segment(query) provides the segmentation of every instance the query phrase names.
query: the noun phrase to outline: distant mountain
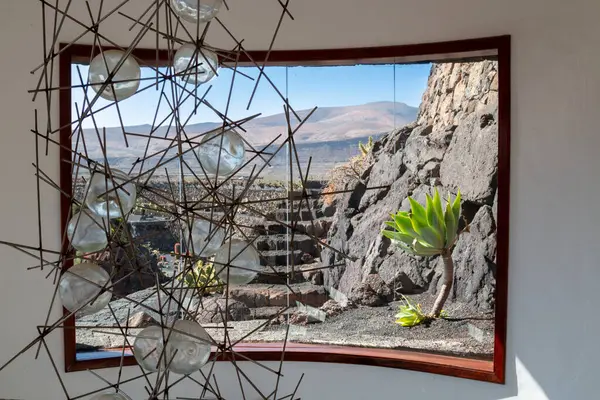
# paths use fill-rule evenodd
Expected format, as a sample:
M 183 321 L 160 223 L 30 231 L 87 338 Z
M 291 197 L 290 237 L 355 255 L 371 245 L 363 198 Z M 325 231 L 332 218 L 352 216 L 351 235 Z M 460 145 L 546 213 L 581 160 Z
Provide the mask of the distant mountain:
M 294 136 L 296 143 L 307 143 L 335 141 L 360 137 L 387 132 L 394 128 L 394 102 L 377 102 L 362 105 L 339 107 L 328 107 L 318 108 L 304 125 Z M 250 121 L 246 126 L 248 132 L 247 136 L 251 143 L 261 144 L 267 143 L 278 135 L 286 131 L 286 119 L 283 113 Z M 418 109 L 402 103 L 396 103 L 396 126 L 403 126 L 415 120 Z M 298 112 L 300 118 L 306 117 L 311 110 L 303 110 Z M 294 126 L 298 121 L 293 118 L 292 122 Z
M 393 129 L 394 125 L 400 127 L 414 121 L 417 115 L 418 109 L 402 103 L 383 102 L 376 102 L 361 105 L 338 107 L 326 107 L 318 108 L 304 125 L 294 136 L 297 144 L 314 144 L 323 142 L 343 142 L 345 147 L 349 142 L 357 143 L 359 138 L 363 138 L 371 135 L 378 136 Z M 106 145 L 107 153 L 115 162 L 122 158 L 133 160 L 143 156 L 148 145 L 147 155 L 165 148 L 165 138 L 173 139 L 175 132 L 174 127 L 167 133 L 167 127 L 160 127 L 153 134 L 154 138 L 148 143 L 148 139 L 134 134 L 148 134 L 151 130 L 151 125 L 125 126 L 129 147 L 125 146 L 124 136 L 122 128 L 106 128 Z M 246 132 L 240 132 L 248 142 L 255 146 L 264 145 L 280 134 L 286 136 L 287 128 L 285 114 L 260 117 L 243 125 Z M 84 130 L 87 152 L 93 158 L 102 159 L 101 147 L 98 142 L 96 132 L 92 129 Z M 220 123 L 209 122 L 189 125 L 185 129 L 188 136 L 192 137 L 218 127 Z M 300 118 L 304 118 L 311 110 L 298 111 Z M 299 122 L 292 115 L 292 125 L 296 126 Z M 329 148 L 339 147 L 332 144 Z

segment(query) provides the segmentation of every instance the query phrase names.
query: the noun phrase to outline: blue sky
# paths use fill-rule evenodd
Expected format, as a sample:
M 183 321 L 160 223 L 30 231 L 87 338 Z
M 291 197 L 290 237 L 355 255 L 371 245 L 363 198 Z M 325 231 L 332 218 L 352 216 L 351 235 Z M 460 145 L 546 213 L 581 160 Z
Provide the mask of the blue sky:
M 417 107 L 425 89 L 431 64 L 411 65 L 367 65 L 332 67 L 268 67 L 264 70 L 281 92 L 289 97 L 292 106 L 296 110 L 309 109 L 316 106 L 323 107 L 356 105 L 379 101 L 393 101 L 395 92 L 396 101 Z M 262 78 L 250 109 L 245 109 L 256 82 L 237 74 L 228 114 L 234 120 L 246 117 L 256 113 L 261 113 L 265 116 L 281 113 L 283 109 L 283 102 L 266 79 Z M 160 91 L 151 88 L 118 103 L 125 126 L 151 124 L 158 104 Z M 221 112 L 225 111 L 233 74 L 231 70 L 221 68 L 218 76 L 209 83 L 198 87 L 199 96 L 212 84 L 212 88 L 206 99 Z M 97 114 L 96 121 L 100 127 L 120 126 L 119 118 L 114 106 Z M 189 123 L 210 122 L 221 121 L 209 108 L 202 106 L 191 118 Z M 180 119 L 186 119 L 193 112 L 193 102 L 180 106 Z M 159 113 L 159 122 L 171 111 L 168 104 L 163 100 Z M 81 106 L 83 99 L 83 90 L 73 89 L 73 101 Z M 240 68 L 240 71 L 254 78 L 258 76 L 257 68 Z M 80 84 L 77 67 L 72 67 L 73 86 Z M 155 72 L 148 68 L 142 68 L 142 78 L 154 76 Z M 100 98 L 93 109 L 97 109 L 110 103 Z M 83 79 L 87 80 L 87 66 L 79 65 Z M 85 128 L 93 127 L 92 119 L 88 118 L 84 123 Z M 149 86 L 151 81 L 141 81 L 140 89 Z M 169 82 L 165 91 L 171 100 Z M 91 99 L 95 93 L 91 92 L 87 94 Z M 77 118 L 73 107 L 73 120 Z

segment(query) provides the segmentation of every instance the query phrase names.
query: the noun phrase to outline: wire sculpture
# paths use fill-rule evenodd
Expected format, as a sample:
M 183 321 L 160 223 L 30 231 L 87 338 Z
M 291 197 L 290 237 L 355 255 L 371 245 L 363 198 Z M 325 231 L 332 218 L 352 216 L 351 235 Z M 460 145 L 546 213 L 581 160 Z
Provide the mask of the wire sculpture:
M 33 341 L 0 366 L 0 372 L 28 350 L 37 347 L 36 358 L 43 349 L 50 360 L 66 399 L 73 400 L 94 395 L 94 399 L 128 399 L 121 385 L 136 380 L 144 384 L 148 399 L 168 399 L 175 384 L 195 382 L 199 389 L 188 398 L 223 399 L 213 367 L 218 360 L 227 360 L 234 366 L 242 398 L 295 399 L 303 374 L 292 393 L 281 393 L 282 367 L 291 324 L 287 325 L 280 363 L 276 369 L 237 352 L 235 348 L 255 331 L 234 340 L 230 334 L 228 305 L 230 286 L 248 283 L 255 278 L 262 262 L 269 270 L 264 273 L 280 278 L 288 291 L 288 299 L 295 295 L 293 286 L 287 283 L 295 273 L 294 235 L 302 234 L 345 259 L 349 257 L 311 232 L 299 228 L 301 210 L 309 210 L 309 222 L 314 228 L 313 201 L 324 194 L 307 189 L 312 158 L 303 166 L 293 137 L 317 109 L 301 117 L 264 69 L 283 22 L 294 18 L 289 9 L 289 0 L 272 1 L 281 12 L 265 60 L 254 61 L 244 46 L 244 40 L 235 36 L 218 15 L 230 7 L 225 0 L 147 0 L 148 7 L 134 16 L 124 11 L 127 0 L 108 10 L 103 1 L 85 2 L 90 21 L 81 21 L 73 11 L 73 1 L 41 0 L 44 60 L 30 72 L 37 75 L 37 86 L 29 91 L 34 99 L 44 96 L 44 107 L 35 111 L 35 181 L 37 194 L 38 243 L 33 245 L 4 241 L 0 242 L 37 260 L 29 269 L 52 276 L 55 289 L 46 317 Z M 114 325 L 122 339 L 121 360 L 117 382 L 104 381 L 105 387 L 74 396 L 66 386 L 45 338 L 55 331 L 74 329 L 73 318 L 108 308 L 114 317 Z M 251 106 L 259 84 L 264 79 L 282 101 L 288 130 L 257 149 L 244 137 L 245 125 L 259 115 L 234 120 L 228 116 L 228 107 L 220 111 L 206 99 L 211 80 L 219 79 L 219 68 L 232 70 L 231 89 L 236 79 L 253 79 L 238 69 L 241 56 L 259 71 L 247 105 Z M 174 221 L 183 246 L 173 254 L 177 268 L 167 281 L 155 273 L 153 292 L 159 303 L 156 308 L 114 290 L 119 283 L 148 273 L 137 257 L 145 237 L 133 236 L 128 221 L 135 208 L 165 214 Z M 105 129 L 98 124 L 97 114 L 108 108 L 118 113 L 125 148 L 133 138 L 146 140 L 144 156 L 135 161 L 128 172 L 111 167 Z M 241 210 L 260 216 L 289 236 L 286 269 L 282 271 L 255 246 L 258 236 L 236 219 Z M 47 248 L 43 241 L 42 184 L 53 188 L 71 205 L 63 227 L 62 248 Z M 159 91 L 160 98 L 150 133 L 128 132 L 122 120 L 121 101 L 152 89 Z M 54 78 L 58 57 L 69 48 L 93 35 L 88 78 L 80 70 L 69 88 L 57 85 Z M 285 153 L 287 160 L 288 194 L 264 200 L 247 200 L 247 194 L 276 156 Z M 223 303 L 217 307 L 220 316 L 216 335 L 212 335 L 194 319 L 202 307 L 202 294 L 219 286 L 223 289 Z M 59 161 L 68 165 L 74 184 L 69 192 L 42 169 L 40 159 L 53 145 L 70 156 Z M 129 313 L 125 322 L 117 318 L 110 301 L 118 298 L 153 314 L 158 322 L 132 336 Z M 57 92 L 77 89 L 85 92 L 83 103 L 74 105 L 77 117 L 66 126 L 57 124 L 52 112 Z M 223 124 L 215 129 L 192 135 L 186 128 L 191 116 L 200 106 L 212 110 Z M 237 363 L 245 360 L 277 376 L 274 388 L 262 391 Z M 137 32 L 127 46 L 112 40 L 104 29 L 115 18 Z M 155 35 L 157 61 L 151 65 L 135 57 L 142 38 Z M 220 27 L 235 44 L 233 50 L 216 49 L 206 42 L 208 31 Z M 89 156 L 82 123 L 91 121 L 103 155 L 100 160 Z M 134 354 L 141 373 L 133 379 L 121 379 L 123 358 Z M 79 26 L 82 32 L 70 43 L 59 45 L 62 29 L 66 22 Z M 264 203 L 286 203 L 286 218 L 277 218 L 264 210 Z M 207 279 L 197 279 L 195 266 L 210 259 L 213 271 Z M 256 329 L 288 316 L 290 300 Z M 54 322 L 51 315 L 57 300 L 68 310 Z M 168 188 L 154 186 L 151 179 L 164 171 Z M 55 137 L 67 128 L 73 146 L 67 146 Z M 161 67 L 158 53 L 167 48 L 170 64 Z M 125 273 L 119 267 L 118 257 L 137 267 Z M 193 112 L 186 118 L 180 111 L 184 104 L 192 104 Z M 160 106 L 171 110 L 161 122 L 157 117 Z M 199 298 L 195 310 L 188 304 L 190 292 Z M 153 77 L 142 77 L 140 65 L 153 70 Z M 96 106 L 100 98 L 111 102 L 101 109 Z M 192 195 L 189 182 L 201 189 Z M 77 326 L 77 329 L 103 329 L 96 326 Z M 157 132 L 166 126 L 168 135 L 159 136 Z M 167 166 L 177 164 L 176 177 Z M 241 187 L 227 185 L 241 180 Z M 45 126 L 38 124 L 42 112 Z M 314 269 L 328 269 L 336 266 L 321 266 Z M 190 376 L 199 371 L 200 380 Z M 232 89 L 226 104 L 231 103 Z M 111 268 L 103 268 L 101 260 Z

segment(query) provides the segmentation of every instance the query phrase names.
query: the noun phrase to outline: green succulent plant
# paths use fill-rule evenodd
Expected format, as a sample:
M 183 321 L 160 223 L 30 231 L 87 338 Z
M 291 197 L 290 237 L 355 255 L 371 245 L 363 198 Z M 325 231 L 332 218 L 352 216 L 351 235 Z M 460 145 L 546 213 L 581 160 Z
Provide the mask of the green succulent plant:
M 452 250 L 458 237 L 458 230 L 461 207 L 461 196 L 459 190 L 453 202 L 449 196 L 444 208 L 441 199 L 436 188 L 433 196 L 427 195 L 425 207 L 411 197 L 408 198 L 411 206 L 411 211 L 400 211 L 391 215 L 392 219 L 386 222 L 388 229 L 381 231 L 382 235 L 388 238 L 396 245 L 408 253 L 417 256 L 441 256 L 444 263 L 444 269 L 443 284 L 432 310 L 425 319 L 413 318 L 408 318 L 409 312 L 416 313 L 417 308 L 404 305 L 400 313 L 406 316 L 403 321 L 412 321 L 413 325 L 400 324 L 407 327 L 422 323 L 427 319 L 442 317 L 442 308 L 449 295 L 453 281 L 454 267 L 452 257 Z
M 179 277 L 180 280 L 183 279 L 185 284 L 189 287 L 199 290 L 201 295 L 204 295 L 214 293 L 223 293 L 223 282 L 217 277 L 214 265 L 210 262 L 205 263 L 200 259 L 191 270 Z
M 400 325 L 406 327 L 410 327 L 418 325 L 422 323 L 427 320 L 427 316 L 423 313 L 420 304 L 416 304 L 409 298 L 403 295 L 403 300 L 404 304 L 401 305 L 398 314 L 395 315 L 396 320 L 395 322 Z
M 392 219 L 385 224 L 393 230 L 383 230 L 382 235 L 388 238 L 408 253 L 419 256 L 429 256 L 440 255 L 452 248 L 456 240 L 460 214 L 461 196 L 459 191 L 452 203 L 449 197 L 444 212 L 439 194 L 436 188 L 433 197 L 426 195 L 426 206 L 424 207 L 411 197 L 408 198 L 411 205 L 411 211 L 400 211 L 391 215 Z
M 359 149 L 361 153 L 362 157 L 366 157 L 373 147 L 373 139 L 370 135 L 366 144 L 364 144 L 361 142 L 359 142 Z

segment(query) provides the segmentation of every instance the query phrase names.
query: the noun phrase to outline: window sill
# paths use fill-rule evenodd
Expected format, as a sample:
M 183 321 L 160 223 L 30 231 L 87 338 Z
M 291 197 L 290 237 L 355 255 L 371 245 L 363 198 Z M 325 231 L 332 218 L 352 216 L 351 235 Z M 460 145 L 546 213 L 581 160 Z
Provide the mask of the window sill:
M 288 362 L 327 362 L 364 365 L 395 368 L 439 374 L 495 383 L 503 383 L 494 371 L 494 364 L 492 360 L 484 360 L 470 359 L 446 355 L 426 353 L 408 350 L 398 350 L 318 345 L 295 343 L 286 343 L 284 360 Z M 119 366 L 123 349 L 107 349 L 100 352 L 88 353 L 83 352 L 77 354 L 77 360 L 66 372 L 82 371 L 92 369 L 115 367 Z M 235 346 L 237 361 L 243 361 L 247 359 L 254 361 L 281 361 L 283 343 L 246 343 Z M 127 366 L 136 365 L 136 361 L 129 349 L 125 349 L 123 364 Z M 227 352 L 218 356 L 217 361 L 227 361 L 232 359 Z M 216 357 L 214 351 L 212 357 Z

